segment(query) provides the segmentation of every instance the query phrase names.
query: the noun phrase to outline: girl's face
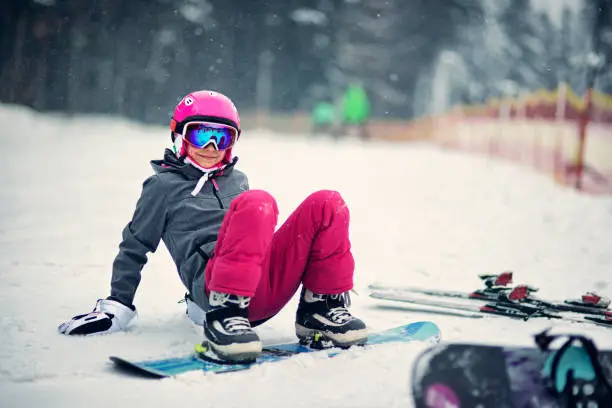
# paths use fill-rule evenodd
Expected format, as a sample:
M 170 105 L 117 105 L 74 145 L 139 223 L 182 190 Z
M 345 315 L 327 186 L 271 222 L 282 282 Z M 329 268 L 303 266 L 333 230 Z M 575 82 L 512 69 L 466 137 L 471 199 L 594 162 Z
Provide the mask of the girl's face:
M 187 153 L 192 160 L 196 161 L 197 164 L 204 168 L 210 168 L 214 167 L 222 161 L 225 155 L 225 150 L 216 150 L 212 143 L 203 148 L 197 148 L 186 142 Z

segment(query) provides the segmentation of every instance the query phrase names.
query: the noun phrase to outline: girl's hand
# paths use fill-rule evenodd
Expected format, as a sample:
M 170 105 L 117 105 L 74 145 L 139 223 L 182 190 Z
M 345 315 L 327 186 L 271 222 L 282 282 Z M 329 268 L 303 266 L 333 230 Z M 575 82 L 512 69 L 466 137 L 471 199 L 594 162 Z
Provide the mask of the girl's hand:
M 59 333 L 67 335 L 91 335 L 106 334 L 125 330 L 137 317 L 137 313 L 135 307 L 131 308 L 117 301 L 110 299 L 99 299 L 93 311 L 86 314 L 77 315 L 70 320 L 63 323 L 58 327 Z

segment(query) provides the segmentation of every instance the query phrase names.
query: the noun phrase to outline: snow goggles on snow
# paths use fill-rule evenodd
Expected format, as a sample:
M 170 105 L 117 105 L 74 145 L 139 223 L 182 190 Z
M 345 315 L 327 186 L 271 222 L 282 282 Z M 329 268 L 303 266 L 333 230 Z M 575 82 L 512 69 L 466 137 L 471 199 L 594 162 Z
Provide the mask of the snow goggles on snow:
M 225 150 L 231 147 L 236 141 L 239 133 L 237 129 L 228 125 L 202 121 L 187 122 L 183 127 L 182 132 L 183 140 L 197 148 L 203 148 L 212 143 L 217 150 Z

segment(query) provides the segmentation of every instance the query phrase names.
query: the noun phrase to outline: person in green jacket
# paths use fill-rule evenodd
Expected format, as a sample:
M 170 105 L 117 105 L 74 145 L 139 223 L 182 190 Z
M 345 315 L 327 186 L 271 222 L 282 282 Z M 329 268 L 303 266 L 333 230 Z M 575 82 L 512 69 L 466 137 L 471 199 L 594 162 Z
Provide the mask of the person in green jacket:
M 331 133 L 335 120 L 335 107 L 331 102 L 327 101 L 318 101 L 314 107 L 311 114 L 312 130 L 313 133 Z
M 367 124 L 370 114 L 370 106 L 367 94 L 362 85 L 356 83 L 350 85 L 345 93 L 343 101 L 342 120 L 342 133 L 346 133 L 348 127 L 358 127 L 361 138 L 367 138 Z

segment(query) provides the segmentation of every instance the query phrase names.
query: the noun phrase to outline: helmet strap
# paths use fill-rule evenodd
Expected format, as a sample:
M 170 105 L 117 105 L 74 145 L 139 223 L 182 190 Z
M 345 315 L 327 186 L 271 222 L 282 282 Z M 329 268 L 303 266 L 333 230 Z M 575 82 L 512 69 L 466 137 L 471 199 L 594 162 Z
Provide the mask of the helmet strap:
M 174 153 L 179 159 L 183 159 L 186 155 L 186 148 L 185 150 L 183 139 L 181 135 L 176 133 L 172 133 L 172 149 Z

